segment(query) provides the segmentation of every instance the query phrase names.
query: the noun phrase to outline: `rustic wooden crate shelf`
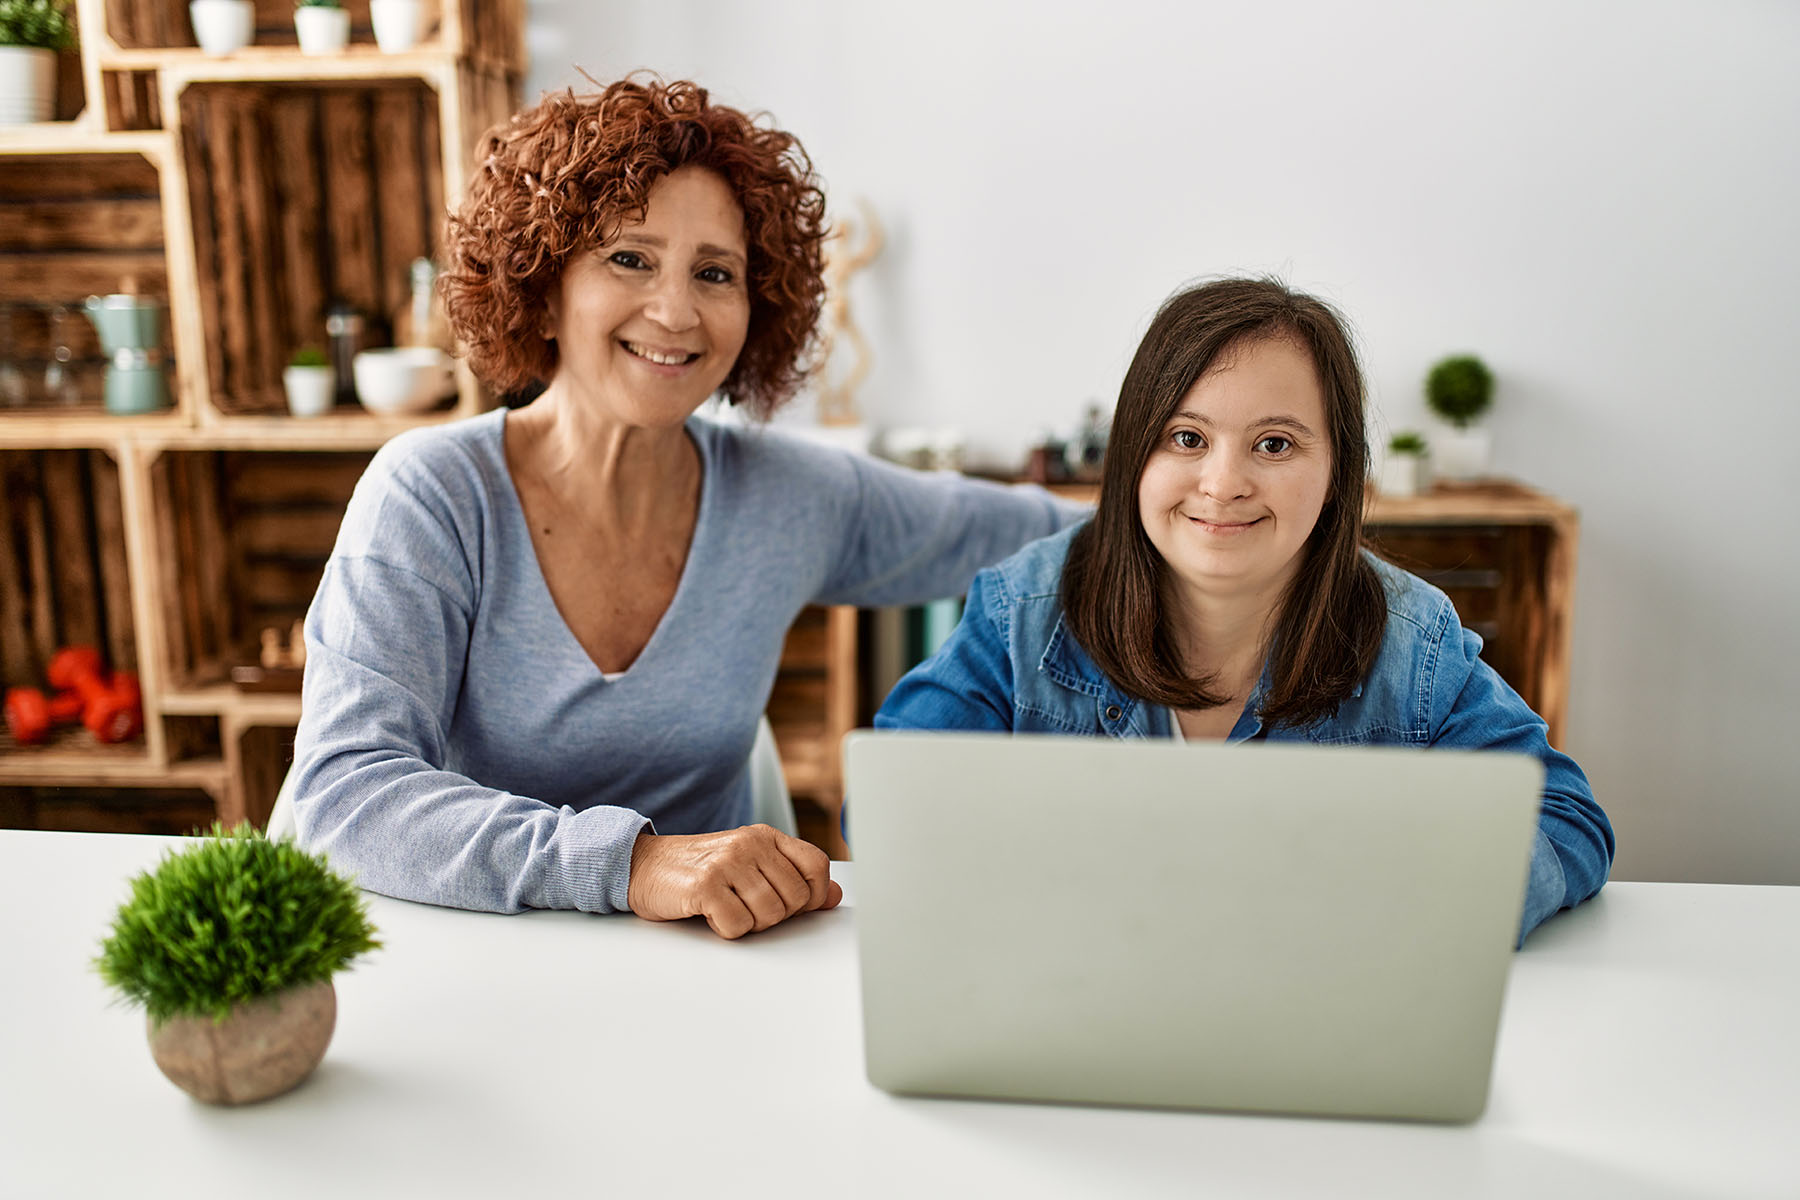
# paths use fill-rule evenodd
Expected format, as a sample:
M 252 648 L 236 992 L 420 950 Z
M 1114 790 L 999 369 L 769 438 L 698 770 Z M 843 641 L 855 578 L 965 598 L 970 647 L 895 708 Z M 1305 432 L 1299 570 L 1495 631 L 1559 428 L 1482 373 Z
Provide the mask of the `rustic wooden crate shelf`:
M 0 414 L 0 684 L 40 685 L 43 663 L 60 643 L 97 640 L 113 666 L 140 672 L 146 715 L 142 741 L 107 747 L 72 729 L 35 748 L 0 740 L 0 811 L 43 822 L 62 810 L 103 824 L 103 791 L 65 806 L 57 797 L 84 788 L 133 788 L 147 806 L 203 792 L 222 819 L 265 818 L 291 751 L 299 696 L 244 693 L 225 682 L 232 665 L 256 659 L 263 627 L 286 629 L 305 611 L 355 480 L 376 448 L 401 431 L 478 413 L 495 403 L 462 371 L 453 409 L 423 416 L 383 417 L 352 408 L 309 421 L 287 417 L 278 371 L 299 341 L 323 341 L 322 306 L 339 294 L 381 318 L 402 305 L 411 256 L 434 256 L 440 215 L 462 188 L 474 139 L 516 107 L 524 62 L 521 0 L 442 0 L 431 7 L 432 35 L 414 52 L 389 56 L 371 46 L 367 0 L 348 0 L 355 43 L 341 57 L 304 57 L 294 46 L 292 0 L 257 0 L 257 45 L 225 60 L 206 57 L 193 47 L 185 0 L 75 0 L 81 50 L 63 60 L 57 122 L 0 130 L 0 303 L 17 309 L 0 356 L 28 370 L 61 345 L 90 386 L 73 394 L 37 387 L 21 406 L 9 381 Z M 98 402 L 103 360 L 80 303 L 131 278 L 139 294 L 166 300 L 172 407 L 167 413 L 113 417 Z M 48 341 L 41 315 L 61 306 L 59 340 Z

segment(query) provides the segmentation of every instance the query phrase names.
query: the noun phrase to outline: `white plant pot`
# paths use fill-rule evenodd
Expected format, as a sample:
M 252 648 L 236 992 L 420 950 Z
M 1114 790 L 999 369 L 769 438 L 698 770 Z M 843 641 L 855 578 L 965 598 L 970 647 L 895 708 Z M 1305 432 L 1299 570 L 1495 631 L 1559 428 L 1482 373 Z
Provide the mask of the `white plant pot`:
M 1417 495 L 1425 488 L 1427 480 L 1426 462 L 1423 456 L 1415 453 L 1396 453 L 1390 451 L 1381 466 L 1377 481 L 1379 493 L 1392 497 L 1408 497 Z
M 422 0 L 371 0 L 371 20 L 377 44 L 383 52 L 398 53 L 413 49 L 422 37 L 425 12 Z
M 56 69 L 55 51 L 34 47 L 0 46 L 0 126 L 50 122 L 54 112 Z
M 1473 426 L 1465 428 L 1447 427 L 1430 438 L 1434 469 L 1439 477 L 1455 481 L 1466 482 L 1482 478 L 1490 474 L 1491 452 L 1491 439 L 1489 431 L 1484 427 Z
M 336 382 L 334 370 L 327 366 L 289 366 L 283 370 L 283 381 L 291 414 L 296 417 L 317 417 L 329 413 L 334 406 Z
M 230 55 L 250 44 L 254 34 L 254 7 L 250 0 L 190 0 L 189 9 L 196 40 L 205 53 L 216 56 Z
M 315 6 L 295 8 L 294 18 L 299 45 L 302 52 L 311 55 L 328 55 L 342 52 L 348 43 L 350 30 L 350 15 L 345 9 Z

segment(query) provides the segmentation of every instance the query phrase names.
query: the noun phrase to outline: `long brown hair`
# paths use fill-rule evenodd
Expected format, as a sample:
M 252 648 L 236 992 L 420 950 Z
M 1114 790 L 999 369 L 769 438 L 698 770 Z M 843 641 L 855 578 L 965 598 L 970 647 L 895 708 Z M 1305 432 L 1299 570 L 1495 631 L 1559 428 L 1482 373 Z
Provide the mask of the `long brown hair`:
M 1196 380 L 1233 347 L 1264 338 L 1287 338 L 1311 355 L 1323 391 L 1332 457 L 1330 491 L 1282 602 L 1272 640 L 1271 685 L 1257 714 L 1266 723 L 1305 724 L 1333 713 L 1375 662 L 1385 629 L 1386 603 L 1380 580 L 1362 555 L 1364 484 L 1368 466 L 1363 375 L 1342 320 L 1326 303 L 1272 280 L 1223 279 L 1184 289 L 1162 305 L 1139 346 L 1121 387 L 1103 467 L 1101 496 L 1095 516 L 1072 540 L 1060 587 L 1065 621 L 1076 640 L 1120 689 L 1145 701 L 1187 709 L 1216 707 L 1225 702 L 1214 678 L 1188 676 L 1167 620 L 1163 595 L 1167 567 L 1142 527 L 1138 503 L 1138 480 L 1163 430 Z

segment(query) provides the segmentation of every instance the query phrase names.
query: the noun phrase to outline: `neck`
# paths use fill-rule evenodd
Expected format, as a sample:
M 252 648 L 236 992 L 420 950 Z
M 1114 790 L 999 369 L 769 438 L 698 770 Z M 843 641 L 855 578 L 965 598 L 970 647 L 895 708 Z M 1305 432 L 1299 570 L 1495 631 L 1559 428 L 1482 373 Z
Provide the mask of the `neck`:
M 1210 676 L 1235 695 L 1247 695 L 1259 680 L 1278 614 L 1286 579 L 1255 589 L 1203 588 L 1172 576 L 1165 581 L 1165 611 L 1173 639 L 1187 670 L 1195 676 Z
M 507 417 L 508 464 L 530 475 L 536 485 L 554 494 L 559 503 L 580 514 L 584 522 L 600 529 L 630 530 L 666 516 L 694 493 L 699 476 L 699 456 L 683 424 L 665 428 L 631 426 L 598 414 L 598 405 L 584 404 L 553 382 L 534 402 Z

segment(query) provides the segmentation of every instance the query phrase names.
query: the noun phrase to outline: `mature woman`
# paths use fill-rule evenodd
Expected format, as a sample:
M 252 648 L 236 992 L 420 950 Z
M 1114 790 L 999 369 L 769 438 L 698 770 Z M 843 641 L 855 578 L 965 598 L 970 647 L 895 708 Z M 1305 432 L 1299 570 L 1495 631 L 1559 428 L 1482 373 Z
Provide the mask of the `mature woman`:
M 1430 746 L 1518 751 L 1539 757 L 1547 775 L 1519 938 L 1549 916 L 1596 894 L 1608 876 L 1613 834 L 1579 766 L 1547 743 L 1545 724 L 1478 655 L 1481 645 L 1442 592 L 1361 548 L 1366 455 L 1363 377 L 1341 323 L 1327 305 L 1269 281 L 1223 280 L 1182 291 L 1156 315 L 1123 381 L 1104 467 L 1101 499 L 1093 521 L 1042 540 L 975 578 L 963 621 L 938 655 L 901 680 L 876 718 L 881 727 L 1008 730 L 1100 736 Z
M 299 835 L 379 893 L 474 909 L 574 908 L 669 919 L 698 915 L 730 938 L 839 901 L 822 851 L 750 820 L 748 758 L 790 623 L 805 604 L 900 604 L 961 591 L 978 568 L 1059 527 L 1073 514 L 1042 492 L 917 474 L 778 435 L 695 418 L 714 392 L 763 416 L 794 394 L 820 310 L 823 198 L 799 143 L 681 83 L 621 81 L 592 96 L 553 95 L 484 139 L 476 181 L 448 226 L 447 312 L 476 372 L 502 390 L 548 382 L 531 405 L 397 437 L 380 451 L 356 491 L 305 627 L 309 663 L 295 761 Z

